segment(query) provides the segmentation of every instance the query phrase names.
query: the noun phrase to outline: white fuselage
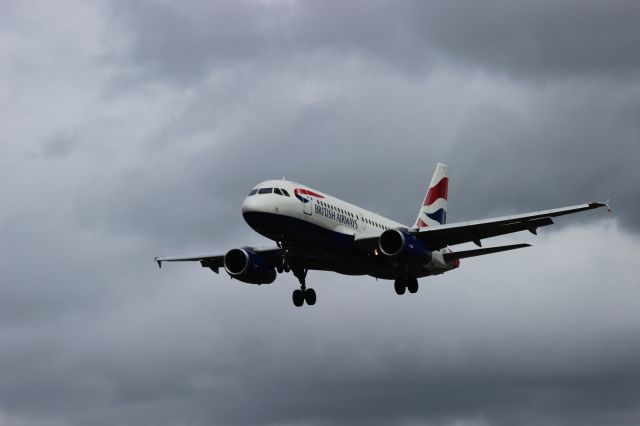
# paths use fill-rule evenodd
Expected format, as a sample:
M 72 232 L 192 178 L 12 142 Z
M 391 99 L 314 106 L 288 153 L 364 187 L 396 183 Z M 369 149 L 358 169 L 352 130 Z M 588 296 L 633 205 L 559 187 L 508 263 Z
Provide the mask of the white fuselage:
M 284 180 L 269 180 L 259 184 L 253 189 L 266 188 L 276 188 L 285 190 L 290 196 L 280 195 L 273 193 L 261 194 L 257 193 L 246 198 L 242 205 L 242 212 L 255 211 L 287 216 L 299 219 L 332 231 L 347 235 L 364 234 L 378 234 L 387 229 L 406 226 L 360 207 L 300 184 Z M 304 189 L 317 195 L 301 194 L 295 194 L 296 189 Z M 300 198 L 308 200 L 304 202 Z
M 258 184 L 245 199 L 242 205 L 243 216 L 249 225 L 259 233 L 277 242 L 295 240 L 298 236 L 301 245 L 317 243 L 321 247 L 331 250 L 337 248 L 344 250 L 353 249 L 353 238 L 364 236 L 378 236 L 387 229 L 408 228 L 402 224 L 352 204 L 306 186 L 291 181 L 281 180 L 270 180 Z M 447 264 L 442 260 L 442 251 L 434 251 L 432 261 L 422 266 L 423 275 L 439 274 L 453 268 Z M 382 277 L 382 274 L 371 273 L 364 270 L 357 272 L 357 267 L 353 274 L 364 273 Z M 382 257 L 376 248 L 369 255 Z

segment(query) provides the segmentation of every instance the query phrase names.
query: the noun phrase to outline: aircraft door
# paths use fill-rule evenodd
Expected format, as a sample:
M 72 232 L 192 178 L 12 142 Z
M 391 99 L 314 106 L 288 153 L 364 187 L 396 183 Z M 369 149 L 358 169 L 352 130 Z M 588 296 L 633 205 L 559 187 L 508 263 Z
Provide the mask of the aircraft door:
M 313 197 L 309 196 L 307 196 L 309 201 L 305 203 L 303 203 L 303 210 L 305 215 L 312 215 L 312 206 L 314 202 L 314 201 Z
M 360 216 L 359 225 L 362 230 L 365 230 L 366 228 L 366 223 L 362 214 L 360 214 Z

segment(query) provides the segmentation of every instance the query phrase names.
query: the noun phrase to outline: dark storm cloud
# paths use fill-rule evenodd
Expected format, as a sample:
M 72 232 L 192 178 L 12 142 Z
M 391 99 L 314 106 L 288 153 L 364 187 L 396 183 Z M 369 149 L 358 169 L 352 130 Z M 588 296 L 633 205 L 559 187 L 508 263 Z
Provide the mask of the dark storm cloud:
M 386 66 L 396 67 L 411 73 L 422 72 L 440 58 L 465 66 L 517 77 L 532 77 L 536 79 L 599 76 L 610 78 L 637 78 L 640 62 L 636 49 L 640 39 L 637 21 L 640 16 L 640 7 L 634 0 L 617 0 L 612 2 L 586 1 L 577 5 L 570 1 L 513 2 L 500 0 L 447 2 L 421 1 L 386 2 L 382 1 L 322 2 L 194 2 L 189 8 L 168 2 L 117 3 L 116 14 L 134 28 L 134 59 L 151 66 L 154 73 L 184 80 L 202 76 L 210 68 L 231 68 L 261 59 L 283 63 L 292 55 L 306 56 L 325 50 L 343 54 L 363 54 Z
M 203 1 L 192 2 L 189 7 L 171 2 L 114 2 L 114 17 L 125 22 L 128 28 L 134 31 L 133 62 L 148 68 L 152 77 L 165 76 L 188 83 L 203 76 L 211 66 L 222 67 L 233 67 L 238 61 L 246 65 L 269 54 L 270 27 L 278 24 L 280 14 L 285 7 L 244 1 L 225 1 L 214 3 Z
M 635 24 L 640 14 L 640 8 L 636 2 L 627 0 L 610 2 L 588 1 L 577 4 L 571 1 L 516 2 L 495 0 L 479 2 L 470 1 L 421 3 L 420 12 L 410 14 L 412 26 L 423 38 L 446 56 L 470 66 L 477 66 L 490 72 L 501 72 L 509 75 L 542 78 L 589 76 L 600 76 L 608 78 L 631 77 L 635 79 L 640 65 L 640 58 L 633 54 L 634 47 L 640 40 L 640 32 Z
M 107 3 L 11 4 L 0 17 L 0 68 L 8 84 L 0 92 L 0 123 L 5 137 L 0 149 L 0 421 L 3 425 L 214 424 L 310 424 L 563 425 L 636 424 L 640 415 L 638 288 L 632 266 L 639 255 L 637 202 L 640 96 L 637 80 L 638 9 L 633 3 L 391 2 L 117 2 Z M 413 220 L 436 161 L 451 165 L 450 219 L 462 220 L 612 197 L 615 215 L 599 211 L 565 219 L 538 237 L 523 233 L 507 241 L 534 243 L 533 249 L 465 261 L 458 272 L 423 280 L 417 297 L 396 298 L 388 282 L 311 271 L 308 279 L 320 294 L 315 309 L 293 310 L 289 294 L 297 284 L 291 275 L 281 276 L 276 285 L 259 287 L 240 284 L 196 265 L 169 265 L 158 271 L 153 255 L 224 250 L 241 245 L 265 243 L 243 223 L 238 209 L 248 189 L 261 180 L 286 176 L 408 223 Z

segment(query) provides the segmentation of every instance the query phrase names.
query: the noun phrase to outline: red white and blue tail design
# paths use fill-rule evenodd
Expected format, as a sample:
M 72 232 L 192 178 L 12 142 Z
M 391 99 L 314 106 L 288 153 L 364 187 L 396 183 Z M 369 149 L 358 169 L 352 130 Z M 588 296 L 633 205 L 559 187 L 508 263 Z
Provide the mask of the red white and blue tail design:
M 413 228 L 424 228 L 424 227 L 441 225 L 446 223 L 446 216 L 448 189 L 448 167 L 444 164 L 438 163 L 419 214 Z

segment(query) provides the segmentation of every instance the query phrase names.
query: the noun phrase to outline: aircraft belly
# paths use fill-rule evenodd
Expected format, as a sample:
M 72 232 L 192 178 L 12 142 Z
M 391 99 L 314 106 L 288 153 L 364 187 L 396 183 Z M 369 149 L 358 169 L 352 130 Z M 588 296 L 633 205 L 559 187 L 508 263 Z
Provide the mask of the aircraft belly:
M 276 241 L 284 241 L 293 254 L 310 269 L 326 270 L 348 275 L 368 275 L 383 279 L 393 279 L 401 277 L 407 274 L 418 277 L 443 273 L 451 268 L 444 263 L 441 253 L 434 251 L 434 257 L 430 263 L 426 265 L 405 266 L 386 256 L 367 253 L 357 248 L 353 243 L 353 235 L 325 228 L 316 224 L 287 215 L 262 212 L 244 213 L 246 222 L 255 230 L 266 237 Z

